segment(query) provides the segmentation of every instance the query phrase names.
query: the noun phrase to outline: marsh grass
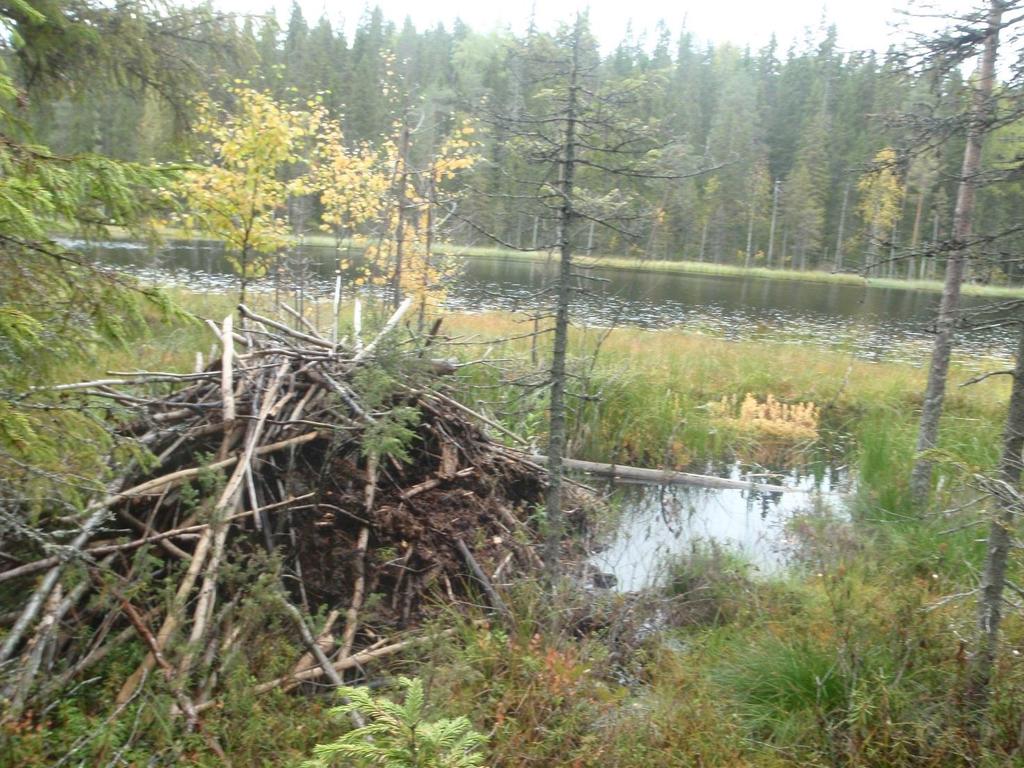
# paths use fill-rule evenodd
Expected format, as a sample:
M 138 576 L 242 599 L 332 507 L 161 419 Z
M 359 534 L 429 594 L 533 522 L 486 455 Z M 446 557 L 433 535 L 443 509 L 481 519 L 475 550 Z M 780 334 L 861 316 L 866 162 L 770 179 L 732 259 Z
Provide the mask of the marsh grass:
M 672 331 L 573 329 L 574 390 L 588 398 L 573 400 L 571 446 L 577 458 L 682 467 L 724 456 L 761 463 L 797 462 L 825 451 L 856 466 L 862 483 L 878 508 L 898 514 L 907 510 L 903 477 L 911 463 L 925 370 L 905 363 L 862 361 L 842 352 L 780 343 L 735 342 Z M 458 378 L 468 398 L 489 409 L 512 430 L 543 440 L 544 389 L 516 387 L 513 380 L 541 381 L 545 372 L 530 368 L 528 339 L 500 344 L 499 339 L 524 334 L 531 326 L 515 316 L 494 313 L 483 315 L 454 315 L 445 320 L 446 334 L 461 341 L 454 349 L 467 359 L 500 358 L 501 364 L 468 366 Z M 974 374 L 967 367 L 954 366 L 937 456 L 948 488 L 953 482 L 956 464 L 985 468 L 995 461 L 1008 387 L 998 376 L 962 390 L 955 386 Z M 770 397 L 784 404 L 815 403 L 820 439 L 770 440 L 714 415 L 722 399 L 742 401 L 749 393 L 761 403 Z
M 575 403 L 572 447 L 578 457 L 680 466 L 721 456 L 759 457 L 761 441 L 715 420 L 711 403 L 749 393 L 790 403 L 812 402 L 822 409 L 817 443 L 788 446 L 806 456 L 835 456 L 855 469 L 860 487 L 847 516 L 814 509 L 789 524 L 801 553 L 786 573 L 755 576 L 740 557 L 726 550 L 697 547 L 669 568 L 675 593 L 663 599 L 682 608 L 670 624 L 658 624 L 620 595 L 609 595 L 602 613 L 593 594 L 565 592 L 555 601 L 534 583 L 505 588 L 516 621 L 509 627 L 476 623 L 486 615 L 470 605 L 457 606 L 441 620 L 460 631 L 388 669 L 373 669 L 375 679 L 398 671 L 422 676 L 430 688 L 431 717 L 467 716 L 490 737 L 488 764 L 498 768 L 553 766 L 639 768 L 658 765 L 749 766 L 992 766 L 1019 763 L 1024 690 L 1024 620 L 1019 611 L 1008 611 L 988 731 L 982 744 L 967 739 L 958 700 L 974 618 L 971 594 L 983 549 L 979 532 L 987 513 L 983 505 L 962 509 L 964 474 L 994 465 L 1008 385 L 999 377 L 950 393 L 939 449 L 943 490 L 927 515 L 910 507 L 905 490 L 925 372 L 906 364 L 861 362 L 839 352 L 780 344 L 738 343 L 674 332 L 613 331 L 609 334 L 576 329 L 573 389 L 591 398 Z M 250 694 L 253 667 L 287 670 L 301 651 L 280 627 L 270 627 L 260 656 L 230 669 L 229 696 L 203 722 L 238 764 L 288 765 L 333 734 L 324 714 L 330 700 L 273 694 L 257 699 Z M 529 324 L 507 315 L 460 315 L 446 319 L 444 334 L 465 343 L 437 349 L 465 360 L 499 359 L 503 362 L 463 367 L 450 384 L 459 396 L 536 441 L 543 441 L 544 389 L 513 387 L 511 379 L 543 375 L 531 366 L 528 339 L 501 345 L 496 339 L 528 331 Z M 149 330 L 124 347 L 99 350 L 94 364 L 60 372 L 65 381 L 114 370 L 192 368 L 197 350 L 208 354 L 214 335 L 201 323 L 151 317 Z M 16 760 L 28 765 L 102 726 L 103 701 L 113 683 L 103 682 L 61 702 L 62 733 L 25 734 Z M 140 713 L 139 725 L 150 753 L 169 754 L 174 728 L 158 715 L 171 701 L 157 688 Z M 233 310 L 232 296 L 180 294 L 175 297 L 187 310 L 218 320 Z M 193 765 L 223 764 L 198 738 L 174 748 Z M 113 654 L 103 674 L 114 683 L 135 666 L 138 658 Z M 112 730 L 96 748 L 104 759 L 125 734 Z M 1020 583 L 1020 552 L 1015 551 L 1010 578 Z M 954 384 L 970 375 L 955 367 Z

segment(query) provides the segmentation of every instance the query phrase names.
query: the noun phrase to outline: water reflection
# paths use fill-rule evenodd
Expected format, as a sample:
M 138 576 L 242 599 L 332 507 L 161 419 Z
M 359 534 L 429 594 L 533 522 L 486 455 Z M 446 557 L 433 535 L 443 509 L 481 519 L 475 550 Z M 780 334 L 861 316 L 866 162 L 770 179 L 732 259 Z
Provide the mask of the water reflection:
M 939 297 L 937 293 L 839 284 L 588 268 L 582 270 L 573 299 L 574 321 L 590 326 L 630 325 L 651 329 L 679 328 L 736 340 L 768 340 L 794 344 L 811 343 L 843 349 L 865 359 L 904 359 L 920 363 L 931 346 L 931 324 Z M 556 270 L 555 262 L 473 257 L 461 260 L 461 271 L 450 279 L 446 307 L 456 311 L 526 310 L 545 305 Z M 203 241 L 173 241 L 155 252 L 133 243 L 104 243 L 90 248 L 97 259 L 127 268 L 145 279 L 162 284 L 184 284 L 198 290 L 228 291 L 237 284 L 219 244 Z M 255 283 L 253 290 L 293 290 L 299 283 L 306 297 L 329 296 L 339 253 L 331 247 L 306 246 L 291 248 L 286 261 L 292 266 Z M 1011 358 L 1015 346 L 1011 330 L 994 328 L 964 336 L 960 348 L 963 353 Z M 966 310 L 987 302 L 979 297 L 963 297 Z
M 754 491 L 711 489 L 682 486 L 623 485 L 615 489 L 614 498 L 621 510 L 617 528 L 610 536 L 607 546 L 590 557 L 591 564 L 601 572 L 614 575 L 618 590 L 633 591 L 656 585 L 665 573 L 665 563 L 674 556 L 686 552 L 695 541 L 713 541 L 742 553 L 746 559 L 763 572 L 775 570 L 785 565 L 790 547 L 787 524 L 793 517 L 827 505 L 834 513 L 844 512 L 843 494 L 847 489 L 848 480 L 844 472 L 833 469 L 823 473 L 806 473 L 796 469 L 779 479 L 783 484 L 802 489 L 799 493 L 773 494 Z M 735 464 L 727 475 L 738 479 L 743 475 Z

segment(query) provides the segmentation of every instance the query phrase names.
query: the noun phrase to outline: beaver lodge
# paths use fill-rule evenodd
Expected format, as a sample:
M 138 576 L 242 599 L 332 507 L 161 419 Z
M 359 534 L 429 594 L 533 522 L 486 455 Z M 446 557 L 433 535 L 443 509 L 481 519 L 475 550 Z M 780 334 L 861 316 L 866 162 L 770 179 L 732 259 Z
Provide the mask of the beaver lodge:
M 320 677 L 339 685 L 347 671 L 416 643 L 416 634 L 407 632 L 438 606 L 486 600 L 497 611 L 505 610 L 493 584 L 539 570 L 530 511 L 544 499 L 544 468 L 491 439 L 439 388 L 439 365 L 421 357 L 423 350 L 400 354 L 382 340 L 399 324 L 401 309 L 369 344 L 336 344 L 305 324 L 295 329 L 242 307 L 240 329 L 210 324 L 220 339 L 219 358 L 193 374 L 137 373 L 59 387 L 68 396 L 112 401 L 121 414 L 116 431 L 145 451 L 115 470 L 106 497 L 90 502 L 75 538 L 57 550 L 20 543 L 15 566 L 0 574 L 0 584 L 12 608 L 0 660 L 8 666 L 6 701 L 23 710 L 40 691 L 55 690 L 82 677 L 109 652 L 133 643 L 139 648 L 116 696 L 121 705 L 136 695 L 147 676 L 161 676 L 191 726 L 199 726 L 203 709 L 216 705 L 228 660 L 248 659 L 255 692 L 294 688 Z M 306 650 L 285 671 L 261 668 L 261 644 L 275 630 Z M 265 629 L 241 620 L 250 605 L 266 606 Z

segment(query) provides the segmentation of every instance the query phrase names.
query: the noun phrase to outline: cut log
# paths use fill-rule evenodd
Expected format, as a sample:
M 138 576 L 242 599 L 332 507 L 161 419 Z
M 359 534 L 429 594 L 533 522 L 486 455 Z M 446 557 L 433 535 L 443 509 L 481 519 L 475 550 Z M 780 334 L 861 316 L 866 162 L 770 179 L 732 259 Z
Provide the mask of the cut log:
M 752 482 L 691 473 L 594 462 L 565 458 L 561 461 L 566 469 L 583 472 L 590 474 L 633 482 L 662 485 L 676 484 L 721 489 L 753 490 L 765 493 L 801 492 L 802 489 L 785 486 Z M 546 465 L 548 457 L 534 453 L 530 458 L 539 464 Z

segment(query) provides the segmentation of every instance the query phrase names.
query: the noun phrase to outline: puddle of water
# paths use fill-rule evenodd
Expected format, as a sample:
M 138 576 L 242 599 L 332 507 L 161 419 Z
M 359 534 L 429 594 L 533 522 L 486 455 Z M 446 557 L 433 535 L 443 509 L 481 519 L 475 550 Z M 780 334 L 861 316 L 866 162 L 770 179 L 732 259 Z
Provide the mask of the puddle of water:
M 824 504 L 840 515 L 845 511 L 844 495 L 849 491 L 849 478 L 837 470 L 820 476 L 794 471 L 778 479 L 782 483 L 801 491 L 782 494 L 745 490 L 696 488 L 688 486 L 661 486 L 639 485 L 617 486 L 612 495 L 620 509 L 617 529 L 611 535 L 606 546 L 590 557 L 589 563 L 599 571 L 614 576 L 616 590 L 631 592 L 658 585 L 671 558 L 688 551 L 694 542 L 712 540 L 740 553 L 762 572 L 776 571 L 786 565 L 791 548 L 786 525 L 792 519 Z M 738 466 L 733 466 L 730 475 L 735 479 L 745 479 Z

